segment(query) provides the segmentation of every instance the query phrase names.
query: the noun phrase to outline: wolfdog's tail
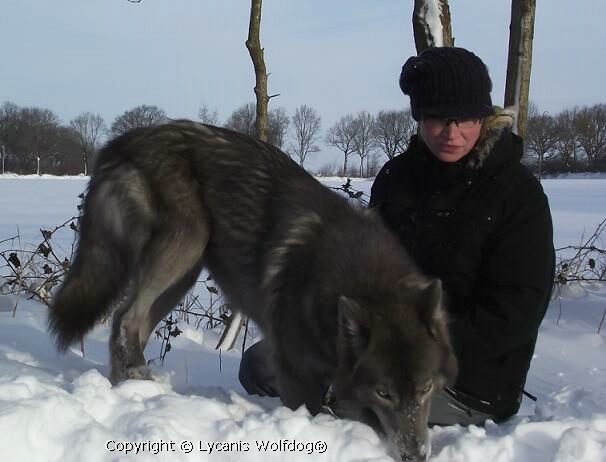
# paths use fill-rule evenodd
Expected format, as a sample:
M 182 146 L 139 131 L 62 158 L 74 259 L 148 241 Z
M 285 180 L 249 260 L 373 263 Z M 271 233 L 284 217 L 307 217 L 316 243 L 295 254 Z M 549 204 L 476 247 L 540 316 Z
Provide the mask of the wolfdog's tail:
M 80 220 L 80 230 L 77 250 L 63 284 L 55 295 L 50 308 L 48 321 L 49 331 L 55 336 L 58 349 L 63 352 L 73 343 L 82 339 L 87 332 L 122 298 L 129 298 L 129 289 L 130 269 L 139 257 L 141 242 L 145 240 L 142 218 L 145 213 L 144 207 L 133 214 L 127 215 L 124 210 L 136 210 L 142 201 L 141 183 L 139 178 L 125 167 L 113 177 L 100 179 L 92 178 L 84 205 L 84 212 Z M 133 203 L 134 207 L 124 207 L 125 203 Z

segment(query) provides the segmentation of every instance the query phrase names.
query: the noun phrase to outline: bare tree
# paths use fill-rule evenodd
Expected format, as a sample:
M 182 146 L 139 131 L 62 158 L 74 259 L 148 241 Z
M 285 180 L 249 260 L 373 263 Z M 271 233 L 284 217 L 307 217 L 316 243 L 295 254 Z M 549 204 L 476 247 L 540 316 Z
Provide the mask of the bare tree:
M 577 155 L 579 148 L 578 136 L 576 132 L 575 123 L 577 108 L 565 110 L 556 115 L 554 128 L 556 137 L 554 146 L 557 156 L 562 163 L 566 172 L 571 172 L 577 169 L 578 163 Z
M 416 48 L 418 54 L 427 49 L 432 47 L 445 46 L 454 46 L 454 40 L 452 36 L 451 19 L 449 6 L 447 0 L 415 0 L 413 14 L 413 29 Z
M 342 175 L 346 177 L 348 170 L 348 158 L 355 150 L 355 130 L 354 119 L 352 115 L 348 115 L 343 117 L 329 129 L 325 141 L 326 143 L 339 149 L 344 154 L 344 159 Z
M 517 121 L 514 131 L 524 138 L 526 134 L 526 128 L 528 113 L 529 92 L 532 60 L 532 50 L 536 5 L 536 0 L 512 0 L 508 59 L 504 105 L 516 107 Z
M 130 110 L 126 111 L 115 119 L 111 126 L 110 132 L 114 135 L 118 135 L 126 132 L 134 128 L 151 126 L 163 123 L 168 120 L 165 112 L 161 109 L 154 105 L 140 105 Z
M 56 151 L 57 133 L 59 126 L 59 117 L 51 111 L 52 110 L 32 107 L 21 109 L 20 114 L 20 120 L 22 135 L 21 139 L 29 154 L 35 159 L 36 169 L 36 174 L 41 175 L 41 162 L 43 157 L 51 158 Z
M 375 141 L 373 136 L 374 126 L 374 120 L 373 116 L 364 110 L 357 114 L 353 121 L 354 139 L 353 137 L 354 150 L 360 158 L 360 176 L 364 178 L 364 161 L 372 151 L 375 146 Z
M 582 148 L 587 158 L 587 166 L 590 171 L 597 170 L 601 160 L 606 160 L 606 104 L 597 104 L 590 107 L 585 107 L 579 110 L 576 115 L 574 124 L 578 138 L 578 143 Z
M 252 60 L 255 72 L 255 85 L 254 90 L 256 97 L 256 119 L 255 121 L 256 135 L 261 141 L 268 141 L 268 129 L 269 125 L 268 110 L 269 99 L 279 94 L 268 96 L 267 83 L 268 76 L 264 58 L 264 50 L 261 46 L 260 41 L 260 26 L 261 20 L 262 0 L 251 0 L 251 8 L 248 37 L 245 43 Z
M 88 175 L 88 164 L 91 157 L 97 149 L 99 143 L 101 138 L 107 131 L 106 125 L 101 115 L 88 112 L 84 112 L 70 121 L 70 125 L 79 143 L 82 154 L 84 165 L 84 174 Z
M 217 126 L 219 125 L 219 116 L 217 110 L 210 111 L 204 103 L 198 110 L 198 117 L 201 122 L 207 124 Z
M 412 117 L 410 110 L 397 111 L 393 110 L 391 111 L 380 111 L 375 119 L 373 135 L 376 146 L 390 159 L 403 152 L 408 148 L 410 142 L 410 138 L 416 131 L 416 123 Z
M 281 149 L 282 149 L 290 124 L 290 118 L 283 107 L 281 107 L 274 110 L 270 110 L 268 116 L 268 142 Z
M 80 144 L 78 138 L 71 127 L 65 126 L 58 126 L 55 132 L 50 135 L 54 137 L 51 151 L 47 153 L 46 160 L 44 164 L 45 170 L 53 174 L 78 174 L 82 173 L 82 156 Z
M 239 107 L 230 115 L 225 124 L 225 127 L 243 134 L 251 136 L 256 136 L 256 128 L 255 124 L 256 114 L 255 103 L 249 103 Z
M 525 141 L 525 147 L 527 152 L 535 157 L 537 161 L 537 177 L 542 178 L 544 160 L 550 156 L 553 152 L 557 139 L 555 127 L 555 122 L 552 116 L 545 113 L 539 114 L 535 105 L 530 105 L 529 117 L 527 127 L 527 135 Z
M 305 161 L 309 154 L 317 152 L 320 150 L 316 144 L 320 138 L 319 133 L 321 125 L 321 118 L 313 108 L 306 105 L 302 105 L 296 109 L 295 114 L 292 119 L 295 132 L 295 141 L 290 150 L 291 155 L 298 159 L 300 165 L 303 167 Z
M 236 109 L 230 116 L 225 123 L 225 127 L 243 134 L 256 137 L 256 108 L 255 103 L 248 103 Z M 277 108 L 279 109 L 269 111 L 269 122 L 267 142 L 281 149 L 289 126 L 290 120 L 284 108 Z
M 17 130 L 19 118 L 19 108 L 16 104 L 9 102 L 5 102 L 0 109 L 0 156 L 1 160 L 2 174 L 5 174 L 5 162 L 11 152 L 15 147 L 17 136 Z

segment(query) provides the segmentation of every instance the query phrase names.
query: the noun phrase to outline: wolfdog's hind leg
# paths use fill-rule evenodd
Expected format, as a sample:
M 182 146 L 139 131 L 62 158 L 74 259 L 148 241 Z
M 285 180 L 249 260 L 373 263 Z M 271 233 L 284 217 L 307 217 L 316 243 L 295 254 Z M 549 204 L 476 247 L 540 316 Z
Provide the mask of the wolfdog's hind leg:
M 158 321 L 170 311 L 195 281 L 201 267 L 202 255 L 209 236 L 209 229 L 200 210 L 200 216 L 185 222 L 182 215 L 167 221 L 163 229 L 154 234 L 143 249 L 137 275 L 134 281 L 132 302 L 115 312 L 110 343 L 111 365 L 111 382 L 116 383 L 125 379 L 150 379 L 151 375 L 146 363 L 143 352 L 149 336 Z
M 143 350 L 147 342 L 156 325 L 183 299 L 188 290 L 194 285 L 202 269 L 202 257 L 194 265 L 181 279 L 177 281 L 156 299 L 152 306 L 149 316 L 149 323 L 140 326 L 139 333 L 139 338 L 142 344 Z

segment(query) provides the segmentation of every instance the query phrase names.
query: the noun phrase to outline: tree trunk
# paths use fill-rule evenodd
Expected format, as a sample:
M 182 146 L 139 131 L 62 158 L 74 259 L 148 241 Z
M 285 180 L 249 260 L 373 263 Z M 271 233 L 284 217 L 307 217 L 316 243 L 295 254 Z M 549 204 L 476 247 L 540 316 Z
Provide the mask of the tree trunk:
M 536 4 L 536 0 L 512 0 L 509 47 L 504 105 L 516 107 L 517 121 L 513 131 L 522 137 L 525 137 L 528 112 L 528 104 L 532 57 L 532 50 Z
M 256 120 L 255 124 L 257 137 L 263 141 L 267 141 L 268 125 L 268 103 L 269 99 L 267 91 L 267 76 L 263 50 L 260 44 L 260 28 L 262 0 L 252 0 L 249 28 L 249 33 L 246 45 L 252 60 L 254 67 L 256 79 L 256 84 L 254 90 L 256 97 Z
M 454 38 L 452 37 L 451 18 L 448 0 L 415 0 L 412 20 L 414 36 L 416 48 L 418 54 L 429 48 L 443 46 L 454 46 Z

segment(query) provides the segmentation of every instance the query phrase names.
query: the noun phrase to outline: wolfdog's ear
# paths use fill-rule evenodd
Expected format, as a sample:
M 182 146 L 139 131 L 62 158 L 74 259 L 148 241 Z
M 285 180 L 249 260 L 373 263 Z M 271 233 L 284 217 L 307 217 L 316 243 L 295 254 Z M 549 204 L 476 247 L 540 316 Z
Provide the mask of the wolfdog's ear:
M 368 344 L 369 336 L 368 316 L 359 303 L 352 299 L 345 296 L 340 296 L 338 304 L 338 347 L 342 353 L 352 354 L 356 357 L 365 350 Z

